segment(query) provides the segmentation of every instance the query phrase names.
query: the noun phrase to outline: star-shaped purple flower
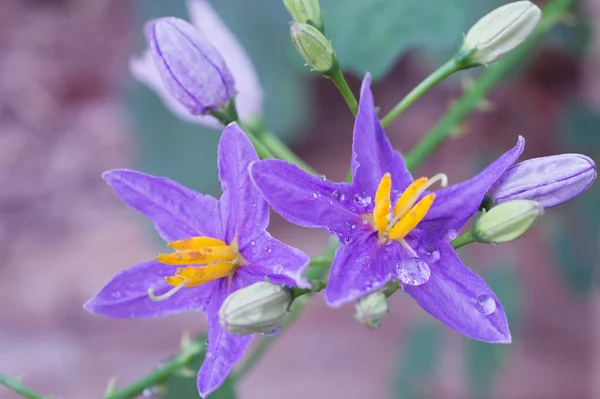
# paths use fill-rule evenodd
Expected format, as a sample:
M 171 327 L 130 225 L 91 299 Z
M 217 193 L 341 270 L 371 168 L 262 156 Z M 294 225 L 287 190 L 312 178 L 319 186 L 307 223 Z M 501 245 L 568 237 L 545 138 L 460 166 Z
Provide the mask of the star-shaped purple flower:
M 236 124 L 230 124 L 223 133 L 218 148 L 219 177 L 222 183 L 223 194 L 220 200 L 194 192 L 170 180 L 127 170 L 108 171 L 103 176 L 107 182 L 127 204 L 150 218 L 160 234 L 176 252 L 158 255 L 156 260 L 137 265 L 117 275 L 97 294 L 84 305 L 92 313 L 118 318 L 140 318 L 159 317 L 187 311 L 203 311 L 207 317 L 209 346 L 205 360 L 198 374 L 198 386 L 200 394 L 205 397 L 221 385 L 233 367 L 242 357 L 253 336 L 235 336 L 221 327 L 218 314 L 221 305 L 227 296 L 237 290 L 267 278 L 274 283 L 310 288 L 302 273 L 310 260 L 307 255 L 274 239 L 265 230 L 269 222 L 269 212 L 267 204 L 251 181 L 247 170 L 250 163 L 259 159 L 249 140 Z
M 308 174 L 287 162 L 276 160 L 264 160 L 252 164 L 250 168 L 251 177 L 270 205 L 287 220 L 306 227 L 318 227 L 338 236 L 342 244 L 336 251 L 325 296 L 329 305 L 335 307 L 358 299 L 368 293 L 383 288 L 389 280 L 399 280 L 403 290 L 414 298 L 422 308 L 452 328 L 471 338 L 494 343 L 509 343 L 511 338 L 505 313 L 497 297 L 482 279 L 463 265 L 450 243 L 471 216 L 476 213 L 485 194 L 506 169 L 518 158 L 524 147 L 524 140 L 519 138 L 517 145 L 473 178 L 433 193 L 426 190 L 438 181 L 445 185 L 446 175 L 440 174 L 430 179 L 424 178 L 413 180 L 401 155 L 393 149 L 378 120 L 370 87 L 370 75 L 363 80 L 359 109 L 354 128 L 352 169 L 353 179 L 351 184 L 329 182 Z

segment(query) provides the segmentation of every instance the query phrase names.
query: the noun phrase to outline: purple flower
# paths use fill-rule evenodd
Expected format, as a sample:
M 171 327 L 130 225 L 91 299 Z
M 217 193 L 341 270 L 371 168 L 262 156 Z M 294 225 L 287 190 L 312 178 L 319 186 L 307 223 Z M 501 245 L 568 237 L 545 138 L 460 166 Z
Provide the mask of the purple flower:
M 127 204 L 150 218 L 160 234 L 176 252 L 158 255 L 157 260 L 139 264 L 117 275 L 97 294 L 84 305 L 89 312 L 117 318 L 138 318 L 158 317 L 188 311 L 203 311 L 207 317 L 209 348 L 198 376 L 198 386 L 201 396 L 209 395 L 224 381 L 234 364 L 240 360 L 254 336 L 235 336 L 221 327 L 218 314 L 221 305 L 228 295 L 239 289 L 268 278 L 272 283 L 310 287 L 301 273 L 310 260 L 305 254 L 274 239 L 265 230 L 269 221 L 268 205 L 250 180 L 247 170 L 249 164 L 259 159 L 249 140 L 235 123 L 224 130 L 218 149 L 219 177 L 222 183 L 223 194 L 220 200 L 194 192 L 168 179 L 155 177 L 129 170 L 115 170 L 106 172 L 103 176 L 107 182 Z
M 596 177 L 596 165 L 589 157 L 578 154 L 563 154 L 559 155 L 530 159 L 519 163 L 508 169 L 492 187 L 488 195 L 496 204 L 519 199 L 523 199 L 536 201 L 546 208 L 557 206 L 579 195 L 591 186 Z
M 247 121 L 252 117 L 262 114 L 263 93 L 257 74 L 246 52 L 212 7 L 208 0 L 187 0 L 187 6 L 191 21 L 203 39 L 216 48 L 233 76 L 237 90 L 236 103 L 239 116 L 242 121 Z M 148 48 L 140 57 L 132 57 L 130 64 L 130 71 L 136 79 L 152 88 L 161 98 L 167 107 L 178 117 L 187 121 L 215 128 L 221 128 L 221 124 L 211 116 L 193 115 L 168 91 Z
M 223 109 L 236 92 L 234 79 L 221 55 L 192 25 L 185 21 L 177 18 L 170 17 L 157 19 L 149 24 L 147 30 L 147 35 L 152 55 L 162 80 L 170 94 L 194 115 L 203 115 L 209 111 Z
M 342 244 L 336 251 L 325 297 L 329 305 L 335 307 L 358 299 L 383 287 L 389 280 L 399 280 L 404 291 L 413 297 L 423 309 L 452 328 L 471 338 L 494 343 L 509 343 L 511 338 L 505 313 L 497 297 L 481 278 L 464 266 L 450 244 L 468 219 L 476 212 L 485 194 L 491 186 L 517 158 L 524 148 L 524 139 L 520 137 L 516 146 L 470 180 L 431 193 L 427 190 L 436 182 L 445 183 L 446 175 L 440 174 L 430 179 L 424 178 L 413 180 L 400 154 L 393 150 L 377 118 L 370 86 L 370 75 L 363 80 L 359 109 L 354 128 L 352 169 L 353 179 L 351 184 L 329 182 L 308 174 L 291 164 L 277 160 L 266 160 L 253 163 L 250 167 L 251 177 L 270 205 L 287 220 L 306 227 L 319 227 L 338 236 Z

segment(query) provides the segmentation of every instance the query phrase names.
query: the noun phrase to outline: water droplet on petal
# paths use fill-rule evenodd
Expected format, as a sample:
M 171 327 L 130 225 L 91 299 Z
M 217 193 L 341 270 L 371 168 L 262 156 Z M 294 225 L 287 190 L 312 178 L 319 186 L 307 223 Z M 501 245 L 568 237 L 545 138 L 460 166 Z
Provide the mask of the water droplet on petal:
M 454 229 L 447 229 L 444 233 L 444 240 L 449 241 L 451 241 L 457 238 L 458 236 L 458 231 Z
M 412 258 L 396 264 L 396 269 L 399 279 L 405 284 L 416 286 L 424 284 L 429 280 L 431 273 L 429 266 L 425 262 L 418 258 Z
M 475 303 L 475 307 L 478 311 L 484 315 L 489 315 L 495 312 L 497 306 L 496 302 L 492 296 L 488 295 L 481 295 L 476 298 Z
M 159 397 L 160 391 L 161 390 L 157 387 L 155 386 L 153 387 L 145 388 L 142 393 L 143 397 L 150 398 L 155 398 Z
M 250 245 L 253 246 L 257 245 L 256 244 L 256 242 L 255 241 L 251 241 Z
M 340 201 L 344 201 L 345 197 L 345 195 L 344 194 L 337 190 L 336 190 L 332 192 L 331 197 L 336 200 Z
M 122 295 L 120 291 L 114 291 L 111 295 L 113 299 L 118 299 L 122 297 Z
M 427 246 L 423 251 L 423 253 L 426 258 L 428 262 L 432 262 L 433 263 L 439 261 L 441 257 L 440 252 L 436 247 L 432 246 Z
M 209 341 L 208 339 L 204 341 L 204 346 L 208 351 L 209 345 Z
M 363 195 L 357 194 L 355 194 L 354 199 L 354 203 L 359 206 L 364 208 L 371 204 L 371 197 L 366 195 L 366 193 L 363 193 Z
M 325 174 L 322 174 L 319 176 L 321 180 L 325 181 L 327 178 Z
M 263 336 L 272 336 L 278 333 L 280 329 L 281 328 L 278 328 L 274 330 L 269 332 L 264 332 L 260 334 Z
M 343 240 L 343 242 L 346 244 L 348 244 L 352 242 L 352 238 L 347 236 L 347 238 L 346 236 Z
M 271 253 L 272 251 L 273 250 L 269 247 L 266 247 L 265 250 L 267 253 Z
M 251 205 L 252 207 L 256 207 L 258 205 L 256 203 L 252 203 Z
M 354 230 L 356 227 L 356 223 L 348 222 L 346 222 L 346 227 L 350 230 Z
M 314 192 L 313 194 L 313 198 L 317 199 L 321 196 L 316 192 Z

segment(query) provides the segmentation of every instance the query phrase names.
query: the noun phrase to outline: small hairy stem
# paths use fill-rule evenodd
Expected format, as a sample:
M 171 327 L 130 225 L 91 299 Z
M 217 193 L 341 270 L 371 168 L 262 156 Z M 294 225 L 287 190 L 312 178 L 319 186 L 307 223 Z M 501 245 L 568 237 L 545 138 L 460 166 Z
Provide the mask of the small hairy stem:
M 203 356 L 206 350 L 204 343 L 205 337 L 199 339 L 191 340 L 185 337 L 182 341 L 182 348 L 180 353 L 174 357 L 167 363 L 133 383 L 121 389 L 110 392 L 105 395 L 103 399 L 129 399 L 141 394 L 146 388 L 155 386 L 162 383 L 170 376 L 195 360 Z
M 311 288 L 303 288 L 293 287 L 291 290 L 293 300 L 305 294 L 312 293 L 316 293 L 321 291 L 326 288 L 328 283 L 327 280 L 316 279 L 316 280 L 311 281 Z
M 348 85 L 346 81 L 340 68 L 335 69 L 329 76 L 342 95 L 353 115 L 356 116 L 358 109 L 358 104 L 356 99 L 354 95 Z
M 469 231 L 453 240 L 451 243 L 452 247 L 455 249 L 459 248 L 463 246 L 477 241 L 473 235 L 471 230 L 469 230 Z
M 509 54 L 503 59 L 496 62 L 488 68 L 481 76 L 462 96 L 450 109 L 445 115 L 429 132 L 406 157 L 406 164 L 409 169 L 415 168 L 432 153 L 469 114 L 472 110 L 476 108 L 491 88 L 495 85 L 511 70 L 527 56 L 531 54 L 533 48 L 547 30 L 557 24 L 560 18 L 577 0 L 553 0 L 545 7 L 542 21 L 536 30 L 528 40 Z
M 463 69 L 457 57 L 453 57 L 430 75 L 417 86 L 409 93 L 390 111 L 381 119 L 381 125 L 385 128 L 401 114 L 411 105 L 431 88 L 442 80 L 456 71 Z
M 43 399 L 48 398 L 41 395 L 22 385 L 20 379 L 11 378 L 5 375 L 0 374 L 0 384 L 8 388 L 22 396 L 26 398 L 33 399 Z

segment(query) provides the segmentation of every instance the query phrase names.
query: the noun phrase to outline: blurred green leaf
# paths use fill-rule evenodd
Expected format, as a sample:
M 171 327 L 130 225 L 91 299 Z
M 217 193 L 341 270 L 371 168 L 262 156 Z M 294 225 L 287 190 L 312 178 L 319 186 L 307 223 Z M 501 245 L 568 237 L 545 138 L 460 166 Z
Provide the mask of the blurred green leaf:
M 447 52 L 448 58 L 458 49 L 462 41 L 463 35 L 474 22 L 499 4 L 498 0 L 482 2 L 477 0 L 430 1 L 416 0 L 347 0 L 342 2 L 337 0 L 321 0 L 321 6 L 324 14 L 325 32 L 331 40 L 343 68 L 361 75 L 370 70 L 374 79 L 380 79 L 391 69 L 400 56 L 412 49 L 423 49 Z
M 305 85 L 305 77 L 291 66 L 291 62 L 285 51 L 291 44 L 289 37 L 289 18 L 282 4 L 276 3 L 269 7 L 258 7 L 252 2 L 241 2 L 237 0 L 219 0 L 211 3 L 245 47 L 258 71 L 265 94 L 265 117 L 277 135 L 289 140 L 306 130 L 310 85 Z M 145 172 L 168 177 L 196 190 L 206 193 L 219 193 L 216 163 L 216 148 L 220 135 L 219 131 L 202 127 L 179 120 L 166 109 L 155 93 L 143 85 L 136 82 L 131 89 L 127 98 L 135 127 L 134 146 L 138 168 Z M 138 54 L 145 45 L 142 30 L 143 21 L 163 16 L 175 16 L 188 19 L 184 1 L 143 0 L 136 2 L 138 14 Z
M 469 398 L 480 399 L 491 397 L 494 380 L 497 371 L 501 369 L 511 348 L 509 345 L 492 344 L 465 338 L 465 368 L 469 383 Z M 515 334 L 517 313 L 519 307 L 518 284 L 518 277 L 513 269 L 503 265 L 493 266 L 490 271 L 483 276 L 502 304 L 507 315 L 513 338 Z
M 441 332 L 432 319 L 414 324 L 411 328 L 407 337 L 403 342 L 399 357 L 399 362 L 396 367 L 394 383 L 395 397 L 403 399 L 417 399 L 426 397 L 423 388 L 425 384 L 431 377 L 435 370 L 441 347 Z

